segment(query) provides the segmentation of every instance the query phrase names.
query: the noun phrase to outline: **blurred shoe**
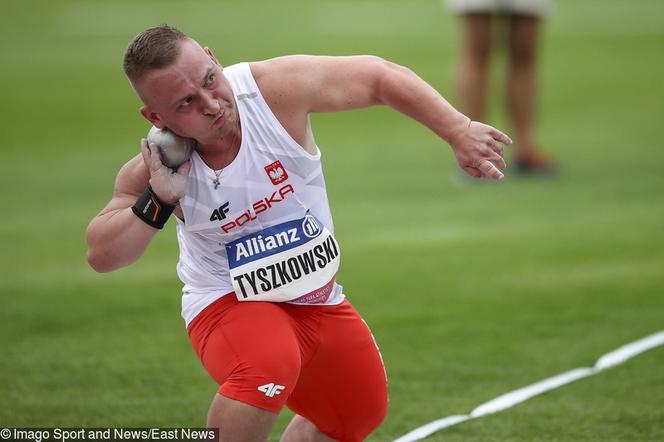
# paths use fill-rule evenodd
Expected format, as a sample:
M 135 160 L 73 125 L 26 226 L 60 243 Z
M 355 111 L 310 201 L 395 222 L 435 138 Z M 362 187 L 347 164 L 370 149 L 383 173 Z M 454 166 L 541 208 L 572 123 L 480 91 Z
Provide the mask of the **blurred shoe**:
M 519 154 L 516 158 L 515 172 L 520 175 L 547 176 L 555 176 L 558 172 L 558 168 L 547 155 L 538 150 L 532 150 L 525 153 Z

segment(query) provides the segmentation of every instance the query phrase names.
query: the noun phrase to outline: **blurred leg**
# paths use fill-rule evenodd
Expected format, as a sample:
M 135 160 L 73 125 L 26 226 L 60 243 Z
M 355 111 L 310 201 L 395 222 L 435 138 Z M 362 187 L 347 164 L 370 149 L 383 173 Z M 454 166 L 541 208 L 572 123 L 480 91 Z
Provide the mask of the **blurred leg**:
M 458 101 L 460 110 L 473 120 L 483 120 L 485 111 L 487 74 L 491 48 L 491 29 L 492 15 L 487 13 L 476 14 L 463 14 L 463 40 L 461 57 L 457 74 Z
M 511 15 L 510 20 L 509 43 L 509 56 L 507 78 L 507 102 L 514 129 L 514 137 L 516 153 L 520 156 L 533 153 L 537 144 L 534 135 L 534 127 L 536 104 L 536 64 L 539 28 L 540 19 L 533 16 Z
M 219 428 L 219 440 L 225 442 L 262 442 L 266 441 L 272 427 L 278 415 L 278 414 L 255 407 L 242 402 L 230 399 L 219 394 L 216 394 L 209 409 L 207 423 L 207 428 Z

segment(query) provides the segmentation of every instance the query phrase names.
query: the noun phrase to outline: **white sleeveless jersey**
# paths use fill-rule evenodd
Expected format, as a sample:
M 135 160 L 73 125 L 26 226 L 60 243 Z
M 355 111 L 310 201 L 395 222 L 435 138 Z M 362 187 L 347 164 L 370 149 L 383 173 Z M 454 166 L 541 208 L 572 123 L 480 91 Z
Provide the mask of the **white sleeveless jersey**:
M 315 155 L 309 154 L 289 135 L 272 112 L 260 92 L 246 62 L 223 69 L 234 93 L 241 125 L 242 138 L 238 156 L 218 174 L 219 186 L 215 189 L 216 173 L 194 152 L 187 190 L 180 202 L 185 222 L 178 220 L 177 231 L 180 253 L 177 271 L 183 284 L 182 315 L 187 325 L 207 306 L 222 296 L 235 296 L 241 301 L 266 301 L 302 304 L 339 304 L 344 298 L 341 286 L 335 282 L 340 250 L 333 236 L 333 226 L 318 148 Z

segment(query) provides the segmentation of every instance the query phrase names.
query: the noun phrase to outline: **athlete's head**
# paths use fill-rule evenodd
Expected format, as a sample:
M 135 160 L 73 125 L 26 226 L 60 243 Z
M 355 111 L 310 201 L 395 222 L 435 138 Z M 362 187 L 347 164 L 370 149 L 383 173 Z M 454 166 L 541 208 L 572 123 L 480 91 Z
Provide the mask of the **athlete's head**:
M 129 45 L 124 56 L 123 68 L 133 87 L 144 104 L 140 110 L 141 114 L 158 128 L 167 127 L 180 135 L 197 139 L 201 143 L 211 142 L 225 136 L 238 125 L 238 118 L 232 91 L 228 82 L 222 72 L 222 67 L 208 47 L 203 48 L 195 41 L 177 29 L 164 24 L 141 32 Z

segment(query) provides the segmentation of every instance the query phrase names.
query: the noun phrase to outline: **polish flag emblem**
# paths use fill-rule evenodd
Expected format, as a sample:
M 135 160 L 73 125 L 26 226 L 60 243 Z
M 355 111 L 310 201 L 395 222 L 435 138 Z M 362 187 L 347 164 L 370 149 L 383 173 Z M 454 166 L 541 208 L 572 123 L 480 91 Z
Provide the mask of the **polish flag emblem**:
M 269 165 L 264 168 L 268 176 L 273 184 L 276 185 L 288 179 L 288 175 L 285 169 L 279 160 L 278 160 L 273 163 Z

